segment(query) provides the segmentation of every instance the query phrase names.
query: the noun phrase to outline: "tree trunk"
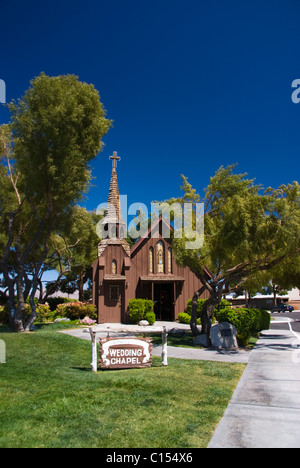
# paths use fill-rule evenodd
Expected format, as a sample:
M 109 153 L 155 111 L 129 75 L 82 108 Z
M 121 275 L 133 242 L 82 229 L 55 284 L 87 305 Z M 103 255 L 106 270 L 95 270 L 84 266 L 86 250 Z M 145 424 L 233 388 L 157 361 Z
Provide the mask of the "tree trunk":
M 209 338 L 210 334 L 210 331 L 212 322 L 212 318 L 213 312 L 216 306 L 216 305 L 220 302 L 213 299 L 215 298 L 210 298 L 204 303 L 201 316 L 201 323 L 202 327 L 201 334 L 206 334 Z
M 37 317 L 37 315 L 36 306 L 34 301 L 36 292 L 37 292 L 38 287 L 39 283 L 39 273 L 42 267 L 42 265 L 46 257 L 48 251 L 46 245 L 44 251 L 40 258 L 38 263 L 33 274 L 32 283 L 31 282 L 32 287 L 29 301 L 31 308 L 31 315 L 28 322 L 26 326 L 26 331 L 30 331 L 32 328 L 33 324 Z
M 201 289 L 195 292 L 192 301 L 192 311 L 190 325 L 193 336 L 198 336 L 200 333 L 199 329 L 198 329 L 196 321 L 197 319 L 197 305 L 199 297 L 200 297 L 206 289 L 204 285 Z
M 197 319 L 197 304 L 199 296 L 198 292 L 199 291 L 195 292 L 192 301 L 192 312 L 190 324 L 191 329 L 193 336 L 196 336 L 200 334 L 199 330 L 198 329 L 196 321 Z
M 80 271 L 78 279 L 79 298 L 80 303 L 81 302 L 84 302 L 84 273 L 81 271 Z
M 222 296 L 217 295 L 213 295 L 204 303 L 201 316 L 201 326 L 202 324 L 201 334 L 205 334 L 210 340 L 210 331 L 211 329 L 213 312 L 220 302 Z
M 36 306 L 34 300 L 35 295 L 35 291 L 33 290 L 31 293 L 29 301 L 31 308 L 31 315 L 25 329 L 25 331 L 30 331 L 32 328 L 33 324 L 37 317 Z
M 245 299 L 246 307 L 249 307 L 250 301 L 250 293 L 247 291 L 245 291 Z
M 13 326 L 13 330 L 17 332 L 23 332 L 24 330 L 25 308 L 24 293 L 23 288 L 23 280 L 22 269 L 20 269 L 17 276 L 16 280 L 17 292 L 17 300 L 18 304 L 16 309 L 15 310 L 14 319 L 12 320 Z
M 14 326 L 15 310 L 16 306 L 15 305 L 15 295 L 14 282 L 10 277 L 8 283 L 6 280 L 6 284 L 8 284 L 9 294 L 8 300 L 9 310 L 9 321 L 11 330 L 14 330 Z
M 275 307 L 277 304 L 277 291 L 276 286 L 273 286 L 273 306 Z
M 39 299 L 39 304 L 41 304 L 43 300 L 44 291 L 43 284 L 41 279 L 39 279 L 39 292 L 40 290 Z

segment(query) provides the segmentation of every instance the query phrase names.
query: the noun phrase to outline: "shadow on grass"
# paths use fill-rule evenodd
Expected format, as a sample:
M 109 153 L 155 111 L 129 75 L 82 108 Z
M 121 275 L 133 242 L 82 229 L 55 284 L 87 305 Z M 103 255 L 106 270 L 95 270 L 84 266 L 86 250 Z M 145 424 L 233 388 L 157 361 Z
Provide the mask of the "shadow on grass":
M 77 370 L 85 372 L 92 372 L 90 367 L 86 368 L 88 367 L 71 367 L 71 369 Z

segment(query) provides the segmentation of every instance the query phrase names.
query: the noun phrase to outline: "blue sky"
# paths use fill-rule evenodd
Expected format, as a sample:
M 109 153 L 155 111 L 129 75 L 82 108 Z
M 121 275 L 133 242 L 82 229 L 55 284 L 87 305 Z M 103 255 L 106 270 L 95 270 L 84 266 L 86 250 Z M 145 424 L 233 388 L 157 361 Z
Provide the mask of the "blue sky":
M 220 166 L 238 162 L 238 171 L 246 172 L 260 184 L 273 187 L 299 179 L 300 119 L 300 104 L 294 104 L 291 99 L 293 79 L 300 79 L 300 5 L 298 0 L 206 0 L 106 0 L 54 0 L 50 2 L 10 0 L 0 0 L 1 44 L 0 79 L 6 80 L 7 100 L 19 98 L 29 86 L 30 80 L 44 71 L 47 75 L 76 74 L 83 81 L 94 84 L 99 91 L 109 118 L 114 120 L 114 126 L 104 139 L 105 148 L 93 163 L 94 186 L 89 193 L 86 207 L 91 210 L 107 199 L 111 167 L 109 156 L 116 150 L 123 159 L 118 166 L 120 193 L 128 195 L 129 203 L 142 202 L 149 205 L 152 200 L 162 200 L 179 194 L 180 174 L 183 173 L 200 193 Z M 0 123 L 7 123 L 8 113 L 0 104 Z

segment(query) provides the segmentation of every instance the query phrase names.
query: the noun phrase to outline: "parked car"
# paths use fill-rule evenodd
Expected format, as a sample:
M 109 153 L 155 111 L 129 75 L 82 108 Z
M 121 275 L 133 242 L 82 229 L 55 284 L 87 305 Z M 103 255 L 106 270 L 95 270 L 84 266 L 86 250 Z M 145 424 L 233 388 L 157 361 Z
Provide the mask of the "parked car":
M 293 312 L 294 311 L 294 307 L 289 305 L 285 305 L 286 310 L 289 312 Z
M 294 309 L 295 308 L 289 305 L 284 304 L 280 304 L 278 305 L 273 307 L 271 310 L 272 313 L 277 312 L 279 313 L 292 312 Z

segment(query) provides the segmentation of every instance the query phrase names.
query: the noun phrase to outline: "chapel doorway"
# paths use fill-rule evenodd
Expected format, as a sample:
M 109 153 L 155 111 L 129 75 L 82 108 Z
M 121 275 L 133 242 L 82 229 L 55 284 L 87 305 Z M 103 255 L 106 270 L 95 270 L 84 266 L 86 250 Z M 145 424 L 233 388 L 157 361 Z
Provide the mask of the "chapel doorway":
M 173 297 L 174 293 L 174 289 L 173 284 L 169 283 L 155 283 L 154 286 L 154 311 L 156 316 L 156 320 L 165 321 L 174 321 L 174 299 Z
M 125 304 L 125 287 L 124 282 L 120 282 L 104 281 L 104 307 L 101 314 L 103 323 L 120 323 L 124 320 Z

